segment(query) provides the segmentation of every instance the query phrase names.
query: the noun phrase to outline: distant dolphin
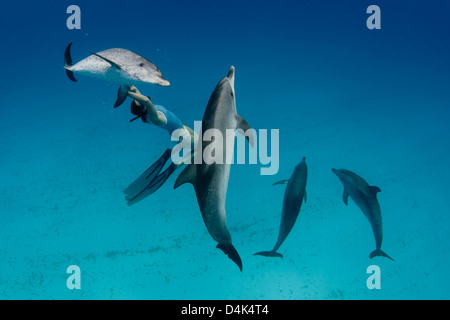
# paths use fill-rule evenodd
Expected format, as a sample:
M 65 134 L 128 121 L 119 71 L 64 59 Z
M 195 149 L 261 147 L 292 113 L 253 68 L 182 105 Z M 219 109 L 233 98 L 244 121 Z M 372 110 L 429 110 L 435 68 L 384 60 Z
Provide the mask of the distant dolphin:
M 206 227 L 213 239 L 218 242 L 217 248 L 221 249 L 231 260 L 235 262 L 242 272 L 242 262 L 238 253 L 232 244 L 231 236 L 227 226 L 225 205 L 230 169 L 230 164 L 226 161 L 219 163 L 212 161 L 204 150 L 211 147 L 212 141 L 202 141 L 197 148 L 196 154 L 202 157 L 201 165 L 196 161 L 185 168 L 178 177 L 173 188 L 177 188 L 184 183 L 191 183 L 194 187 L 196 194 L 199 207 Z M 236 108 L 234 84 L 235 76 L 235 68 L 232 66 L 229 70 L 228 75 L 220 81 L 214 90 L 207 105 L 203 118 L 200 139 L 207 130 L 212 129 L 218 130 L 222 133 L 223 139 L 221 150 L 215 149 L 215 153 L 222 152 L 224 160 L 231 155 L 227 154 L 226 141 L 226 130 L 239 128 L 245 131 L 250 128 L 247 122 L 237 114 Z M 253 135 L 246 136 L 253 147 Z
M 65 48 L 64 62 L 67 75 L 71 81 L 77 81 L 73 74 L 76 73 L 94 77 L 118 84 L 120 85 L 117 100 L 114 105 L 115 108 L 122 104 L 126 97 L 131 85 L 135 85 L 145 83 L 157 84 L 163 86 L 170 86 L 169 81 L 163 79 L 161 71 L 151 62 L 145 58 L 131 51 L 125 49 L 117 48 L 110 49 L 95 53 L 82 60 L 74 65 L 72 65 L 72 60 L 70 50 L 72 43 Z
M 305 157 L 303 157 L 302 161 L 296 166 L 289 180 L 282 180 L 273 184 L 287 184 L 284 197 L 282 214 L 280 228 L 277 242 L 271 251 L 264 251 L 255 253 L 254 255 L 260 255 L 268 257 L 283 257 L 281 253 L 276 252 L 282 244 L 292 229 L 298 217 L 303 200 L 306 202 L 306 191 L 307 169 Z
M 383 256 L 393 260 L 391 257 L 381 250 L 381 246 L 383 237 L 382 228 L 382 220 L 380 207 L 377 198 L 377 193 L 382 191 L 378 187 L 369 185 L 364 179 L 349 170 L 343 169 L 338 170 L 333 168 L 332 170 L 338 177 L 344 186 L 343 199 L 344 203 L 348 206 L 348 197 L 350 196 L 357 205 L 362 211 L 371 224 L 376 243 L 376 250 L 370 253 L 370 258 L 377 256 Z

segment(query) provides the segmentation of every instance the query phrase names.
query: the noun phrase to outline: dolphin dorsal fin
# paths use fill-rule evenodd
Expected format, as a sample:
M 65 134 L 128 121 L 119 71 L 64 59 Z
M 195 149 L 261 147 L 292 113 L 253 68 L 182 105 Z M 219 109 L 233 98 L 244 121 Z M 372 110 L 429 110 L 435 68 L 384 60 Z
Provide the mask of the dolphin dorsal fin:
M 177 178 L 175 183 L 174 185 L 174 189 L 175 189 L 182 185 L 182 184 L 189 183 L 193 184 L 195 187 L 196 175 L 196 165 L 192 164 L 191 164 L 187 166 L 186 166 Z
M 253 133 L 250 126 L 245 119 L 236 114 L 237 124 L 237 129 L 239 129 L 243 131 L 244 132 L 239 132 L 242 134 L 246 133 L 249 129 L 248 134 L 244 135 L 245 137 L 249 142 L 252 148 L 254 145 L 254 140 Z
M 379 187 L 375 186 L 369 186 L 369 192 L 374 196 L 376 196 L 378 192 L 381 192 L 381 189 Z
M 90 52 L 92 54 L 102 59 L 110 64 L 114 67 L 120 70 L 122 69 L 119 65 L 111 60 L 104 57 L 96 53 Z

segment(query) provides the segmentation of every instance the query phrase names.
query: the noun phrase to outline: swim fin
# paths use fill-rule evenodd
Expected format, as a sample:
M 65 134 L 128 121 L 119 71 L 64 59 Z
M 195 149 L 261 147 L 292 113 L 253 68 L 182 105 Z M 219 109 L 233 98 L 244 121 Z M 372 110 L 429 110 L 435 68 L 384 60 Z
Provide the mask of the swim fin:
M 141 192 L 134 197 L 132 198 L 126 197 L 127 201 L 127 204 L 130 206 L 142 200 L 148 196 L 152 194 L 160 188 L 166 181 L 176 169 L 179 166 L 175 165 L 177 164 L 171 163 L 167 169 L 162 172 L 162 173 L 157 175 Z
M 153 164 L 139 177 L 123 191 L 126 195 L 127 204 L 131 205 L 136 203 L 158 190 L 178 167 L 178 165 L 171 163 L 167 168 L 167 169 L 160 173 L 162 169 L 168 160 L 171 156 L 171 149 L 166 149 L 162 156 Z
M 123 191 L 128 199 L 132 199 L 139 195 L 154 179 L 160 172 L 171 155 L 171 149 L 166 149 L 162 156 L 143 173 L 132 183 Z

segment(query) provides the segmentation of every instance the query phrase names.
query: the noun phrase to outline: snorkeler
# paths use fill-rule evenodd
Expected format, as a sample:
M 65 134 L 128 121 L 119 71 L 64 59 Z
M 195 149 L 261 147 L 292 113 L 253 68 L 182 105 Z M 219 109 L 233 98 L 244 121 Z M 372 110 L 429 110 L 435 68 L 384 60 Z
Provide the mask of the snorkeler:
M 140 118 L 145 123 L 151 123 L 168 131 L 170 135 L 176 130 L 180 129 L 180 137 L 183 139 L 190 139 L 192 147 L 191 153 L 187 156 L 193 157 L 196 143 L 198 139 L 198 135 L 190 128 L 184 125 L 177 116 L 162 106 L 152 104 L 150 97 L 143 96 L 135 86 L 131 86 L 127 95 L 133 99 L 131 106 L 131 111 L 136 117 L 130 120 L 131 122 Z M 134 204 L 158 190 L 176 169 L 183 164 L 183 161 L 178 164 L 171 162 L 169 166 L 162 173 L 161 171 L 171 156 L 172 149 L 166 149 L 162 156 L 132 183 L 124 190 L 128 206 Z

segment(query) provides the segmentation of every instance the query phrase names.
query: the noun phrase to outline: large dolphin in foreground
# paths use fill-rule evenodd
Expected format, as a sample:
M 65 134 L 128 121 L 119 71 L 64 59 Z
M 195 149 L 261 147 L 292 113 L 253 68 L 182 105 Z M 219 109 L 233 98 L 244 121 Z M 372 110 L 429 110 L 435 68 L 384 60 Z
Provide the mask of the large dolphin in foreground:
M 298 217 L 303 200 L 306 202 L 306 192 L 307 168 L 305 158 L 303 157 L 302 161 L 296 166 L 289 180 L 282 180 L 273 184 L 287 184 L 284 197 L 281 221 L 279 232 L 278 239 L 274 247 L 271 251 L 264 251 L 255 253 L 254 255 L 260 255 L 268 257 L 283 257 L 281 253 L 276 252 L 285 240 L 292 229 Z
M 378 187 L 369 185 L 363 178 L 348 170 L 344 169 L 337 170 L 333 168 L 332 172 L 336 174 L 344 186 L 343 199 L 344 203 L 348 206 L 348 197 L 350 196 L 357 205 L 362 211 L 370 223 L 375 237 L 376 249 L 370 253 L 370 258 L 377 256 L 383 256 L 393 260 L 391 257 L 381 250 L 381 246 L 383 237 L 382 228 L 382 220 L 380 207 L 377 198 L 377 193 L 382 191 Z
M 220 81 L 214 90 L 207 105 L 202 122 L 202 126 L 195 157 L 202 157 L 201 161 L 195 160 L 184 169 L 178 177 L 173 188 L 176 188 L 185 183 L 191 183 L 194 187 L 199 207 L 206 227 L 213 239 L 218 242 L 217 248 L 221 249 L 231 260 L 235 262 L 242 272 L 242 262 L 238 253 L 232 244 L 231 236 L 227 226 L 225 206 L 230 169 L 230 162 L 224 160 L 233 155 L 234 148 L 229 149 L 227 154 L 226 129 L 234 130 L 238 128 L 246 131 L 250 128 L 247 122 L 237 114 L 236 108 L 234 84 L 235 76 L 235 69 L 233 65 L 229 70 L 228 75 Z M 217 140 L 209 141 L 202 141 L 205 132 L 211 128 L 221 132 L 224 143 L 212 145 Z M 222 164 L 212 160 L 212 154 L 207 153 L 215 145 L 214 155 L 221 154 Z M 245 136 L 253 147 L 253 135 Z
M 171 84 L 162 77 L 161 71 L 151 62 L 145 58 L 131 51 L 120 48 L 115 48 L 102 51 L 91 55 L 84 59 L 73 65 L 70 51 L 72 43 L 65 48 L 64 61 L 64 66 L 66 73 L 70 80 L 77 81 L 73 74 L 76 73 L 94 77 L 118 84 L 120 85 L 117 100 L 114 105 L 115 108 L 122 104 L 126 97 L 131 85 L 135 85 L 145 83 L 157 84 L 163 86 L 168 86 Z

